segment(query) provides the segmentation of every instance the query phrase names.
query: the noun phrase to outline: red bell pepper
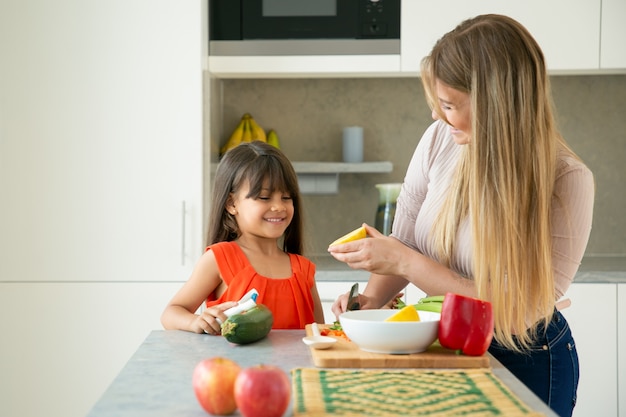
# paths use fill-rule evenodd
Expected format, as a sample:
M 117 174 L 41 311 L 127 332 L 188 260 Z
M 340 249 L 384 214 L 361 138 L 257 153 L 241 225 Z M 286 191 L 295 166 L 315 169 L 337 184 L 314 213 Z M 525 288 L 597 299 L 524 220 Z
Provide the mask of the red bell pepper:
M 461 351 L 464 355 L 479 356 L 486 352 L 493 338 L 494 322 L 492 306 L 490 302 L 453 293 L 447 293 L 444 299 L 441 312 L 438 334 L 439 341 L 442 347 Z

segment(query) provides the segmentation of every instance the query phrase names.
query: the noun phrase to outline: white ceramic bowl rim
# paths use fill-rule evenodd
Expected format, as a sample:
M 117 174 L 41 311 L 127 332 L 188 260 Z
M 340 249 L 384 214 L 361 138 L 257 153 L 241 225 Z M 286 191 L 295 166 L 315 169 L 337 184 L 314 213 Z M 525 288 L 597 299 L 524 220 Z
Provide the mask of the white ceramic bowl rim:
M 346 335 L 362 350 L 375 353 L 402 354 L 417 353 L 425 350 L 437 339 L 440 313 L 419 311 L 420 322 L 409 321 L 395 322 L 386 322 L 385 319 L 396 313 L 398 310 L 382 309 L 373 309 L 371 310 L 357 310 L 343 313 L 339 316 L 339 320 Z
M 340 316 L 340 320 L 342 318 L 356 321 L 380 323 L 378 322 L 393 323 L 415 325 L 416 322 L 407 321 L 403 322 L 402 321 L 396 322 L 385 322 L 384 320 L 389 317 L 398 312 L 398 310 L 392 309 L 370 309 L 366 310 L 356 310 L 344 312 Z M 440 313 L 425 311 L 419 311 L 420 322 L 435 321 L 440 321 Z

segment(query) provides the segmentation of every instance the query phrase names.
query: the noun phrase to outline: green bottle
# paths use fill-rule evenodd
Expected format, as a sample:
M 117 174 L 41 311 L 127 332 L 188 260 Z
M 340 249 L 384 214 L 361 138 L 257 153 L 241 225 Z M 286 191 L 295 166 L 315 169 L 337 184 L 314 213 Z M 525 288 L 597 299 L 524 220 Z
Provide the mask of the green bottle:
M 393 221 L 395 215 L 397 199 L 401 188 L 402 183 L 384 183 L 375 185 L 379 192 L 379 202 L 375 222 L 376 229 L 385 235 L 391 234 Z

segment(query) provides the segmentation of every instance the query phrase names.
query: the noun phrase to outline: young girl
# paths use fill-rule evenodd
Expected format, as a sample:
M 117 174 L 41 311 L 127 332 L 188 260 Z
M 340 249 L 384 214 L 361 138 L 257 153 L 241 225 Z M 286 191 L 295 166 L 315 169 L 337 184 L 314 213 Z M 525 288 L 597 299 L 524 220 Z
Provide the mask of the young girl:
M 257 304 L 264 304 L 272 311 L 274 318 L 273 329 L 303 329 L 307 323 L 317 322 L 324 323 L 324 316 L 314 277 L 316 266 L 302 255 L 302 225 L 301 204 L 297 177 L 291 164 L 281 151 L 265 143 L 256 141 L 241 144 L 225 154 L 217 169 L 211 206 L 207 248 L 195 267 L 190 278 L 167 305 L 161 317 L 161 322 L 165 329 L 176 329 L 215 335 L 221 334 L 219 320 L 226 321 L 224 311 L 236 305 L 237 301 L 251 289 L 258 290 Z M 199 315 L 194 313 L 204 301 L 207 308 Z

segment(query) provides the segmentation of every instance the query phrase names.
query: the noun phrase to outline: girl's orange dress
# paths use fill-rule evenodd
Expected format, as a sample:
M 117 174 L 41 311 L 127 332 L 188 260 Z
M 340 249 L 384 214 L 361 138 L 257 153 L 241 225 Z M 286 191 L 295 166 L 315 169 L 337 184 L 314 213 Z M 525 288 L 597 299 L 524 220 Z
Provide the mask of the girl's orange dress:
M 227 286 L 226 291 L 216 300 L 212 294 L 208 297 L 206 303 L 207 307 L 229 301 L 237 301 L 250 290 L 255 288 L 258 292 L 257 304 L 264 304 L 273 312 L 274 320 L 272 328 L 277 329 L 304 329 L 306 324 L 314 323 L 314 306 L 311 291 L 314 285 L 315 265 L 305 257 L 294 254 L 289 254 L 291 264 L 292 276 L 278 279 L 265 277 L 256 272 L 237 243 L 233 242 L 220 242 L 209 246 L 206 250 L 213 250 L 222 277 Z

